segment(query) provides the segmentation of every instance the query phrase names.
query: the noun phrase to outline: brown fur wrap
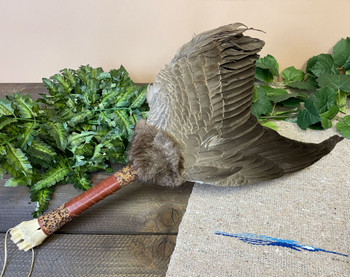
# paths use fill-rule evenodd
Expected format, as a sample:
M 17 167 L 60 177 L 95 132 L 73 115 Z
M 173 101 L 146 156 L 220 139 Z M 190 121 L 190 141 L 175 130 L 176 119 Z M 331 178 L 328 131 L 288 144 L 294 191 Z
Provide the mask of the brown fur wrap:
M 183 158 L 181 154 L 179 145 L 172 136 L 168 134 L 164 131 L 160 130 L 153 126 L 148 124 L 145 120 L 139 120 L 136 125 L 129 155 L 129 159 L 137 171 L 138 177 L 141 181 L 166 186 L 172 186 L 172 187 L 181 185 L 185 180 L 183 177 Z

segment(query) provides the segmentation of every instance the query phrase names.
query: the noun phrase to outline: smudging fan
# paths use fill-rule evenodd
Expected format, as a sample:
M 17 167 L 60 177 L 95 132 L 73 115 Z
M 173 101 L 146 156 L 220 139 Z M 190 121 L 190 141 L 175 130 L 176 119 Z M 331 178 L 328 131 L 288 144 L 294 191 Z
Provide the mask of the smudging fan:
M 147 121 L 142 120 L 137 123 L 130 153 L 130 164 L 85 192 L 53 211 L 34 220 L 23 222 L 12 229 L 11 233 L 13 242 L 18 243 L 19 249 L 28 250 L 40 244 L 44 239 L 87 208 L 136 179 L 167 186 L 178 186 L 188 180 L 220 186 L 236 186 L 279 177 L 287 173 L 297 171 L 310 165 L 331 151 L 342 138 L 336 135 L 319 144 L 303 143 L 283 137 L 273 130 L 260 126 L 251 112 L 252 93 L 254 84 L 255 64 L 259 53 L 265 42 L 242 34 L 249 29 L 239 22 L 200 34 L 179 49 L 172 61 L 161 70 L 153 84 L 149 86 L 147 95 L 150 111 Z

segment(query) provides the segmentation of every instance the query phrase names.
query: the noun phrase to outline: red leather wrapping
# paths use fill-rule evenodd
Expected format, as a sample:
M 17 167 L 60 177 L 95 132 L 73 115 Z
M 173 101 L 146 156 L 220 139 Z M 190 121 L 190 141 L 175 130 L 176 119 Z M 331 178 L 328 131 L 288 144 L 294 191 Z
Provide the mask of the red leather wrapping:
M 112 194 L 121 188 L 121 186 L 114 175 L 112 175 L 102 181 L 90 189 L 72 199 L 68 202 L 65 205 L 67 209 L 70 216 L 73 217 L 79 214 L 89 208 L 96 203 L 111 194 Z

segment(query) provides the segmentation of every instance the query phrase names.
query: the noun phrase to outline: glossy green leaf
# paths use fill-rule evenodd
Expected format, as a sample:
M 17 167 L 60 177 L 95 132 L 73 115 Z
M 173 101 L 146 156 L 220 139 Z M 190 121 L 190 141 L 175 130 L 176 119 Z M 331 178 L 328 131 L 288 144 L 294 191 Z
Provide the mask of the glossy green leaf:
M 14 111 L 11 105 L 11 101 L 9 101 L 9 100 L 5 98 L 1 98 L 0 101 L 0 115 L 13 115 L 14 113 Z
M 279 75 L 279 66 L 276 60 L 273 56 L 268 54 L 268 55 L 263 58 L 259 58 L 256 63 L 256 66 L 257 68 L 266 69 L 270 71 L 272 75 L 278 77 Z
M 271 112 L 272 108 L 272 104 L 270 98 L 268 97 L 266 92 L 264 88 L 258 87 L 257 90 L 258 98 L 256 102 L 252 103 L 251 110 L 252 114 L 258 118 L 261 116 L 259 115 L 265 114 Z
M 265 122 L 261 122 L 260 124 L 265 127 L 267 127 L 273 130 L 277 131 L 278 128 L 277 128 L 276 124 L 272 121 L 263 121 Z
M 70 172 L 70 170 L 67 166 L 63 164 L 59 164 L 59 165 L 53 168 L 52 168 L 42 176 L 42 179 L 35 184 L 34 184 L 33 188 L 36 192 L 44 188 L 48 188 L 53 186 L 64 179 Z
M 263 90 L 266 92 L 266 95 L 271 101 L 276 103 L 279 102 L 283 101 L 293 96 L 288 94 L 288 93 L 285 89 L 279 88 L 274 88 L 269 86 L 263 85 L 262 85 L 258 87 L 260 88 L 258 89 Z
M 304 77 L 305 77 L 305 73 L 301 70 L 297 69 L 293 66 L 291 66 L 283 70 L 281 74 L 285 84 L 287 84 L 291 82 L 299 81 L 303 81 Z
M 50 136 L 53 137 L 56 143 L 56 145 L 60 150 L 64 150 L 66 147 L 68 142 L 67 139 L 68 136 L 67 131 L 64 127 L 65 126 L 61 123 L 49 121 L 46 124 L 47 129 Z
M 0 117 L 0 130 L 4 128 L 6 126 L 13 123 L 17 122 L 17 119 L 13 117 L 1 116 Z
M 336 124 L 336 127 L 339 132 L 345 137 L 349 139 L 350 139 L 350 115 L 347 115 L 340 121 Z
M 76 124 L 84 122 L 86 119 L 90 119 L 94 115 L 94 111 L 90 110 L 83 109 L 82 111 L 81 111 L 77 114 L 72 117 L 67 123 L 69 125 L 74 127 Z
M 32 174 L 32 166 L 29 161 L 26 155 L 23 153 L 21 149 L 17 148 L 16 148 L 11 144 L 9 143 L 5 145 L 6 151 L 6 156 L 8 164 L 10 164 L 15 170 L 24 175 L 27 176 Z
M 333 50 L 333 58 L 335 63 L 338 67 L 342 66 L 349 60 L 350 54 L 350 37 L 345 38 L 347 39 L 342 38 L 334 47 Z
M 21 185 L 25 185 L 26 183 L 26 182 L 24 178 L 14 178 L 13 177 L 9 178 L 5 183 L 4 186 L 7 187 L 16 187 Z
M 23 149 L 26 149 L 28 145 L 30 145 L 38 133 L 37 133 L 36 129 L 38 125 L 37 123 L 33 121 L 34 122 L 28 122 L 24 124 L 23 125 L 23 132 L 19 137 L 19 147 Z
M 318 90 L 317 90 L 315 94 L 314 94 L 310 97 L 317 110 L 319 113 L 323 113 L 329 110 L 332 106 L 336 105 L 336 100 L 337 94 L 335 90 L 329 87 L 325 87 Z
M 338 91 L 336 98 L 336 102 L 339 108 L 340 112 L 344 113 L 345 115 L 346 111 L 347 97 L 347 93 L 346 93 L 343 91 Z
M 68 137 L 68 145 L 72 152 L 74 153 L 78 147 L 81 147 L 81 145 L 89 144 L 90 142 L 93 138 L 96 133 L 92 131 L 84 131 L 80 133 L 74 132 Z
M 57 93 L 57 91 L 56 87 L 52 81 L 46 78 L 42 78 L 42 82 L 45 87 L 51 95 L 53 95 Z
M 38 190 L 31 190 L 31 196 L 30 194 L 31 200 L 32 201 L 37 203 L 37 205 L 35 210 L 36 211 L 32 213 L 33 217 L 36 218 L 43 214 L 44 211 L 48 208 L 53 192 L 54 191 L 52 187 L 48 187 Z
M 28 153 L 38 158 L 48 161 L 52 160 L 53 158 L 56 154 L 55 150 L 49 145 L 44 142 L 38 138 L 35 138 L 30 145 L 27 150 Z
M 329 54 L 321 54 L 319 55 L 314 57 L 312 64 L 308 64 L 308 71 L 312 74 L 317 77 L 321 76 L 323 74 L 339 74 L 338 69 L 337 71 L 336 66 L 331 55 Z
M 317 79 L 318 83 L 321 88 L 325 87 L 329 87 L 335 89 L 336 91 L 338 90 L 346 92 L 350 92 L 350 76 L 348 75 L 339 75 L 327 74 L 323 74 Z
M 318 86 L 318 85 L 314 78 L 309 76 L 306 80 L 302 81 L 293 81 L 286 84 L 288 87 L 302 90 L 311 91 L 315 90 Z
M 336 116 L 339 111 L 337 105 L 333 105 L 330 109 L 325 112 L 324 112 L 320 114 L 321 120 L 321 124 L 324 129 L 327 129 L 332 127 L 332 123 L 331 119 L 332 119 Z
M 144 103 L 146 99 L 147 89 L 146 85 L 145 87 L 144 85 L 143 87 L 138 90 L 137 89 L 137 94 L 135 96 L 131 101 L 130 108 L 133 109 L 137 109 L 141 107 Z
M 305 109 L 301 110 L 298 115 L 297 119 L 297 123 L 300 128 L 304 130 L 306 130 L 309 126 L 321 121 L 321 118 L 317 109 L 314 105 L 310 100 L 306 100 L 308 101 L 305 101 Z

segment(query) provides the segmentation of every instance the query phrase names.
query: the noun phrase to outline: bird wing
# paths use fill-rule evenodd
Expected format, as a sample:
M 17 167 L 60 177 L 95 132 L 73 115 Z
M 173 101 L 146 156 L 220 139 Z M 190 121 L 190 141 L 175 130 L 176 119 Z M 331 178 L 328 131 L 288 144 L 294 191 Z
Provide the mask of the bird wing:
M 187 180 L 196 181 L 225 186 L 234 186 L 279 177 L 286 173 L 300 169 L 311 164 L 331 150 L 335 145 L 337 138 L 332 141 L 319 144 L 307 144 L 295 141 L 281 136 L 276 132 L 261 126 L 251 112 L 252 95 L 254 83 L 255 63 L 258 58 L 258 53 L 264 45 L 263 41 L 242 34 L 249 29 L 244 24 L 236 23 L 203 33 L 195 37 L 188 43 L 179 49 L 174 58 L 158 75 L 153 84 L 149 86 L 147 97 L 150 108 L 148 123 L 173 135 L 180 146 L 184 161 L 184 175 Z

